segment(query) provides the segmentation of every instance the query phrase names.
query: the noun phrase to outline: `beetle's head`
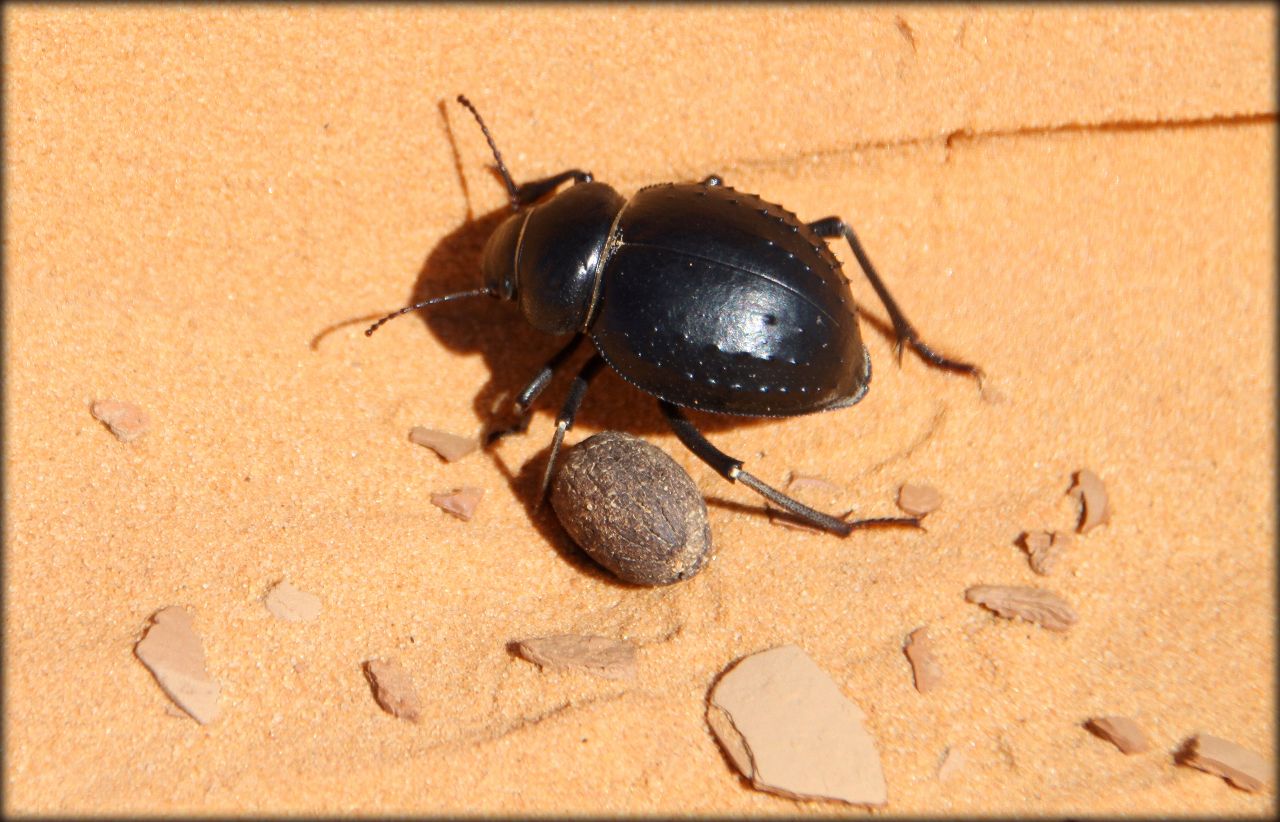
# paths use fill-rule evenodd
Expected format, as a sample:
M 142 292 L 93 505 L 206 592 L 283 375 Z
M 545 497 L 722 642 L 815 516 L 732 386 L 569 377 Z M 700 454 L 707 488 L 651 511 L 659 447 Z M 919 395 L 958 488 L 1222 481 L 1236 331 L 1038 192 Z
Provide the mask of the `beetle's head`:
M 510 215 L 490 236 L 485 245 L 481 266 L 485 288 L 493 295 L 505 300 L 516 299 L 517 285 L 516 272 L 517 252 L 526 222 L 531 214 L 529 210 Z
M 575 169 L 521 186 L 516 186 L 488 129 L 475 107 L 462 94 L 456 99 L 473 114 L 492 151 L 498 172 L 508 191 L 512 213 L 491 235 L 485 246 L 481 267 L 486 291 L 493 296 L 517 302 L 525 318 L 537 329 L 554 335 L 584 329 L 591 316 L 602 263 L 615 218 L 625 202 L 611 187 L 594 181 L 590 173 Z M 572 178 L 574 185 L 556 194 L 557 186 Z

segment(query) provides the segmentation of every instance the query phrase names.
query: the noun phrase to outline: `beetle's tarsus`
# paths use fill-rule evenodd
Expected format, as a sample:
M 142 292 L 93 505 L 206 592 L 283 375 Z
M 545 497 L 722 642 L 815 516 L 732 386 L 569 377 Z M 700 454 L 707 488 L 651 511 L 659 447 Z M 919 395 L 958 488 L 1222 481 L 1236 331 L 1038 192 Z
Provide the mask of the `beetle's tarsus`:
M 975 377 L 978 381 L 980 387 L 983 374 L 978 366 L 963 361 L 955 360 L 940 354 L 916 337 L 909 340 L 912 347 L 922 359 L 936 367 Z
M 845 520 L 851 531 L 868 527 L 907 527 L 917 529 L 921 531 L 926 531 L 920 519 L 916 517 L 883 517 L 849 521 Z

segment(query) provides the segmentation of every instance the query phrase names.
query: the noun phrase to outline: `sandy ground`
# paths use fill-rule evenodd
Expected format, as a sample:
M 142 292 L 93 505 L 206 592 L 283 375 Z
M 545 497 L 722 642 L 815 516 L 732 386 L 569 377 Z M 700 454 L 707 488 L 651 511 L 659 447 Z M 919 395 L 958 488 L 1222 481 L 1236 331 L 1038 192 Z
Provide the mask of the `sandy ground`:
M 536 812 L 793 815 L 863 810 L 757 793 L 732 771 L 705 722 L 707 688 L 735 658 L 786 642 L 800 644 L 864 710 L 883 757 L 891 813 L 1271 814 L 1275 787 L 1253 795 L 1174 762 L 1173 751 L 1198 731 L 1229 738 L 1274 760 L 1274 12 L 1268 7 L 669 7 L 96 7 L 5 7 L 5 808 L 9 813 Z M 841 482 L 859 516 L 893 515 L 900 483 L 931 482 L 945 498 L 924 532 L 864 531 L 843 540 L 772 525 L 755 494 L 720 480 L 667 433 L 653 404 L 610 373 L 596 381 L 569 442 L 610 427 L 643 435 L 679 460 L 708 498 L 717 556 L 696 579 L 663 590 L 622 587 L 594 569 L 531 501 L 568 375 L 554 381 L 527 434 L 449 465 L 406 439 L 414 424 L 474 434 L 559 344 L 525 327 L 513 305 L 473 300 L 393 323 L 369 340 L 353 320 L 477 283 L 480 248 L 505 200 L 481 134 L 451 99 L 463 91 L 477 101 L 520 180 L 580 165 L 627 194 L 652 181 L 698 179 L 711 172 L 811 219 L 839 213 L 855 225 L 894 293 L 928 340 L 987 369 L 987 394 L 908 355 L 898 367 L 872 290 L 850 267 L 875 374 L 870 394 L 852 410 L 768 422 L 697 416 L 715 443 L 776 484 L 792 469 Z M 221 718 L 206 726 L 178 716 L 132 650 L 151 614 L 168 604 L 189 609 L 221 691 Z M 543 671 L 507 652 L 509 641 L 554 632 L 626 637 L 642 645 L 635 683 Z M 1024 529 L 1070 530 L 1078 510 L 1064 491 L 1083 466 L 1102 476 L 1114 504 L 1111 523 L 1079 538 L 1052 577 L 1036 577 L 1014 540 Z M 1073 603 L 1080 621 L 1064 634 L 997 618 L 962 597 L 974 583 L 1044 585 Z M 376 705 L 359 666 L 372 656 L 396 657 L 423 691 L 422 722 L 394 720 Z M 928 696 L 914 691 L 902 641 L 927 624 L 947 682 Z M 1128 758 L 1080 727 L 1105 712 L 1136 717 L 1155 746 Z M 127 445 L 89 415 L 91 401 L 127 399 L 151 415 L 151 431 Z M 323 600 L 317 621 L 286 623 L 264 609 L 263 594 L 282 577 Z M 429 494 L 463 484 L 487 489 L 475 519 L 463 523 L 429 504 Z M 944 748 L 965 748 L 969 764 L 944 783 L 935 774 Z

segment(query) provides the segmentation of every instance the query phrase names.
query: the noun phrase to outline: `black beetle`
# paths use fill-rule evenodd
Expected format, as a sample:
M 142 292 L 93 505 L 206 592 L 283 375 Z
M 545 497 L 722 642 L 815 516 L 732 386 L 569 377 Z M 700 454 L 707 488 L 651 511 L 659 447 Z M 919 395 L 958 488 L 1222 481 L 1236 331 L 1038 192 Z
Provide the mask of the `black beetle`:
M 545 497 L 564 434 L 572 425 L 591 379 L 607 364 L 626 381 L 658 399 L 662 413 L 682 443 L 727 480 L 740 481 L 794 515 L 842 536 L 864 525 L 919 525 L 916 518 L 886 518 L 846 521 L 807 507 L 742 470 L 742 463 L 714 447 L 683 414 L 681 407 L 742 416 L 791 416 L 848 407 L 867 392 L 872 371 L 847 279 L 824 239 L 844 236 L 893 323 L 898 357 L 905 342 L 931 365 L 983 378 L 977 366 L 940 355 L 921 340 L 880 279 L 852 229 L 837 216 L 805 224 L 788 210 L 726 186 L 717 175 L 695 184 L 660 184 L 640 189 L 629 201 L 585 171 L 575 169 L 516 186 L 478 110 L 461 94 L 456 99 L 473 113 L 494 155 L 514 212 L 487 240 L 483 257 L 484 288 L 434 298 L 387 315 L 365 331 L 369 335 L 391 318 L 427 306 L 464 297 L 487 296 L 516 301 L 527 321 L 541 332 L 574 337 L 548 361 L 514 402 L 521 421 L 512 431 L 526 428 L 531 404 L 588 334 L 597 350 L 578 373 L 559 415 L 539 500 Z M 570 179 L 574 185 L 540 202 Z

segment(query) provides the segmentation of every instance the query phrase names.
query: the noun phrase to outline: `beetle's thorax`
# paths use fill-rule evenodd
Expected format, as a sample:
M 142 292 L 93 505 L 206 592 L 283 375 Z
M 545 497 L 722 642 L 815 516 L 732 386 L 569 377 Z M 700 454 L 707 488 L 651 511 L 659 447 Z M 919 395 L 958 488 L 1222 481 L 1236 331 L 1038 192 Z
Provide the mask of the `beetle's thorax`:
M 529 324 L 551 335 L 584 330 L 597 295 L 597 282 L 605 260 L 606 241 L 625 200 L 605 183 L 589 182 L 572 186 L 543 203 L 510 216 L 494 233 L 486 244 L 483 266 L 486 286 L 498 297 L 516 300 Z

